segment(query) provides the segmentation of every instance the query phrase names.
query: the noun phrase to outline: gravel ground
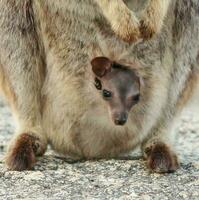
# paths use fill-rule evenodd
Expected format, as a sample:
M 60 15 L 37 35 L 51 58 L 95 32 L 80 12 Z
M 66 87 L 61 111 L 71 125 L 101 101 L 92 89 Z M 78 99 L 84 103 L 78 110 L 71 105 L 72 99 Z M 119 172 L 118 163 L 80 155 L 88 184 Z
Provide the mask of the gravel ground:
M 195 200 L 199 200 L 199 115 L 193 113 L 192 110 L 186 111 L 183 115 L 177 130 L 179 137 L 176 148 L 181 160 L 181 167 L 176 173 L 164 175 L 152 174 L 146 169 L 144 161 L 139 157 L 132 155 L 128 157 L 128 160 L 105 160 L 74 163 L 70 163 L 65 160 L 58 157 L 50 150 L 46 153 L 44 157 L 40 158 L 34 170 L 34 171 L 17 172 L 9 171 L 4 167 L 3 158 L 5 154 L 5 148 L 12 135 L 14 128 L 14 123 L 8 108 L 7 108 L 0 99 L 0 189 L 0 200 L 23 199 L 29 200 L 34 199 L 41 200 L 82 199 L 118 199 L 125 200 L 129 199 L 144 200 L 180 200 L 184 199 Z

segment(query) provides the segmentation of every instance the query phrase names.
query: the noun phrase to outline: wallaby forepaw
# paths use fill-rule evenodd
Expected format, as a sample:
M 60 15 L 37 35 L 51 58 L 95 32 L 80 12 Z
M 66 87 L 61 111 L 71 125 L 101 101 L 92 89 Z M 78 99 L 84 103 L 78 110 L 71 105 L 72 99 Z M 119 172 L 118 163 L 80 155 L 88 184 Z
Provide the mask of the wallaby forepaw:
M 148 40 L 150 39 L 156 34 L 160 31 L 163 23 L 161 18 L 158 18 L 159 15 L 156 16 L 154 10 L 146 10 L 142 16 L 141 15 L 140 22 L 140 28 L 141 38 L 145 39 L 143 40 Z
M 152 38 L 156 32 L 156 31 L 155 27 L 154 27 L 148 23 L 145 22 L 147 21 L 141 20 L 140 23 L 140 28 L 141 38 L 145 39 L 143 40 L 148 40 Z
M 12 170 L 20 171 L 24 170 L 28 170 L 32 169 L 36 161 L 36 156 L 38 155 L 42 155 L 45 151 L 45 145 L 43 145 L 37 137 L 27 133 L 23 133 L 17 137 L 14 143 L 9 150 L 6 157 L 6 163 L 9 169 Z
M 145 152 L 147 156 L 147 165 L 149 169 L 157 173 L 168 173 L 176 171 L 179 166 L 179 165 L 176 154 L 172 152 L 168 146 L 163 143 L 159 143 L 152 145 L 152 146 L 145 149 Z
M 120 22 L 117 22 L 115 26 L 113 26 L 113 29 L 116 34 L 123 40 L 126 42 L 131 43 L 135 42 L 140 38 L 139 21 L 136 19 L 137 18 L 130 15 L 127 15 L 127 17 L 124 17 L 124 20 L 120 20 Z
M 145 39 L 143 40 L 148 40 L 150 39 L 156 34 L 160 31 L 160 27 L 158 25 L 158 19 L 155 19 L 155 18 L 151 16 L 151 17 L 147 15 L 147 16 L 142 17 L 140 21 L 140 30 L 141 38 Z

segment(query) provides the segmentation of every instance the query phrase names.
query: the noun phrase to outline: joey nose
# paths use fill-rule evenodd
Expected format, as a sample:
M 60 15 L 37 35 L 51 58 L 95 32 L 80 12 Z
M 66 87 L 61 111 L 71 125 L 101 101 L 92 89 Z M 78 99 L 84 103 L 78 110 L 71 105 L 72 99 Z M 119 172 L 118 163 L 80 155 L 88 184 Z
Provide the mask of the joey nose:
M 125 113 L 120 113 L 122 114 L 117 114 L 114 121 L 116 125 L 120 125 L 120 126 L 124 125 L 127 121 L 127 114 Z

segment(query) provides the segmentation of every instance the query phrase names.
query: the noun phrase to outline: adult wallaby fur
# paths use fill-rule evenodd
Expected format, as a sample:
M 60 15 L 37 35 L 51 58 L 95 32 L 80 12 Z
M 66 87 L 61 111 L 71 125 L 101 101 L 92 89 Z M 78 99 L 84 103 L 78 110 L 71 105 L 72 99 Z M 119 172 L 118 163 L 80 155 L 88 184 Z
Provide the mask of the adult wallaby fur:
M 130 45 L 117 37 L 113 30 L 109 19 L 93 0 L 82 0 L 77 2 L 73 0 L 44 1 L 36 0 L 0 0 L 0 89 L 6 97 L 10 105 L 18 123 L 16 134 L 9 147 L 6 159 L 7 166 L 13 170 L 21 170 L 33 168 L 37 156 L 42 155 L 45 151 L 48 142 L 59 153 L 71 156 L 75 159 L 83 158 L 90 159 L 95 158 L 112 157 L 130 151 L 140 144 L 149 169 L 158 172 L 168 172 L 176 170 L 178 166 L 177 158 L 173 150 L 169 135 L 173 134 L 172 128 L 176 118 L 195 90 L 198 81 L 199 59 L 199 2 L 195 0 L 172 0 L 161 33 L 149 41 L 140 42 Z M 143 80 L 140 89 L 140 100 L 130 111 L 127 123 L 123 126 L 117 126 L 111 121 L 106 103 L 95 88 L 91 63 L 93 58 L 103 56 L 130 68 L 136 72 L 136 76 Z M 130 1 L 125 1 L 130 8 L 143 8 L 144 1 Z

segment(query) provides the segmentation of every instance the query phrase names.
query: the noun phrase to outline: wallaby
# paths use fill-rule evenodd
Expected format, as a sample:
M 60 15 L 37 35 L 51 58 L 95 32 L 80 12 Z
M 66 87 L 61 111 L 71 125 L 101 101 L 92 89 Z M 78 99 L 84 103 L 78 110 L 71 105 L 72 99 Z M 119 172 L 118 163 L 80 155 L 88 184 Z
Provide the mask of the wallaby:
M 178 162 L 169 136 L 172 131 L 173 122 L 193 93 L 198 81 L 199 51 L 199 21 L 198 12 L 199 2 L 192 0 L 175 0 L 171 2 L 161 33 L 149 41 L 139 41 L 135 44 L 130 44 L 123 41 L 114 34 L 110 20 L 93 0 L 84 0 L 80 1 L 68 0 L 51 1 L 27 0 L 18 1 L 0 0 L 0 89 L 7 99 L 11 107 L 18 124 L 15 136 L 9 146 L 6 158 L 6 163 L 11 170 L 23 170 L 33 168 L 37 156 L 43 155 L 49 142 L 53 149 L 62 154 L 69 155 L 75 159 L 84 158 L 89 159 L 96 158 L 113 157 L 131 151 L 137 146 L 141 146 L 143 154 L 147 161 L 147 166 L 153 171 L 162 173 L 177 170 Z M 115 94 L 122 94 L 121 97 L 114 97 L 107 102 L 96 87 L 100 88 L 100 82 L 105 96 L 110 96 L 110 91 Z M 128 108 L 126 103 L 129 93 L 133 100 Z M 108 73 L 101 71 L 102 75 L 98 74 L 98 69 L 108 67 Z M 126 1 L 131 7 L 135 7 L 135 2 Z M 126 85 L 123 93 L 121 92 L 120 87 Z M 134 86 L 129 92 L 129 84 Z M 128 84 L 122 77 L 128 80 Z M 119 101 L 119 105 L 113 105 Z

